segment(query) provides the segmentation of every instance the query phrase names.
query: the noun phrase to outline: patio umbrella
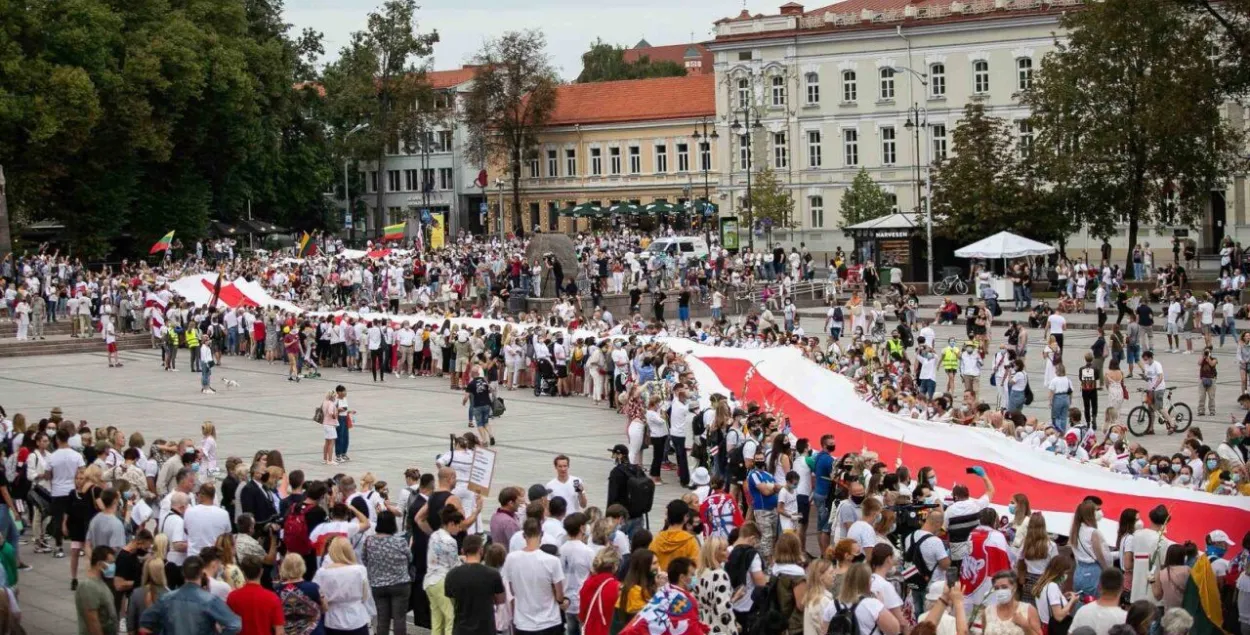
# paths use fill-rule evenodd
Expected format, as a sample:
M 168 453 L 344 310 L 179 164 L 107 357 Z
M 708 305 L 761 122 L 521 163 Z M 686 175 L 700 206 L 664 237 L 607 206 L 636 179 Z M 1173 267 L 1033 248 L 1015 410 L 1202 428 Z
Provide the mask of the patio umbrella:
M 637 215 L 641 213 L 641 207 L 638 205 L 625 200 L 620 202 L 616 203 L 607 208 L 607 212 L 613 215 L 617 214 L 632 215 Z
M 561 210 L 559 213 L 562 216 L 574 218 L 590 217 L 601 213 L 602 208 L 596 205 L 589 203 L 584 203 Z
M 680 209 L 675 205 L 666 201 L 656 201 L 645 206 L 645 213 L 649 215 L 663 215 L 668 214 L 670 215 L 677 212 Z
M 693 203 L 694 211 L 704 216 L 715 216 L 718 212 L 718 208 L 716 204 L 708 202 L 704 200 L 698 200 Z

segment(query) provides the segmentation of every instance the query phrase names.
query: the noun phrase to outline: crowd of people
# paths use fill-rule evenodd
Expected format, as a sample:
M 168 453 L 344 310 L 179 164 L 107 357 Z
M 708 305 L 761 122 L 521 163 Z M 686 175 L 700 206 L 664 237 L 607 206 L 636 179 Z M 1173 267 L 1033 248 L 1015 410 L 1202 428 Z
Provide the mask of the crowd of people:
M 979 467 L 969 476 L 939 475 L 929 466 L 890 465 L 831 436 L 798 438 L 781 412 L 701 388 L 684 359 L 662 342 L 665 335 L 742 348 L 789 346 L 853 381 L 865 399 L 902 416 L 993 429 L 1030 447 L 1144 478 L 1227 496 L 1249 495 L 1244 422 L 1234 422 L 1214 449 L 1191 427 L 1174 454 L 1151 453 L 1130 439 L 1120 417 L 1135 368 L 1159 404 L 1168 396 L 1162 366 L 1153 357 L 1149 302 L 1138 303 L 1124 329 L 1102 330 L 1071 379 L 1064 363 L 1064 314 L 1046 311 L 1036 323 L 998 324 L 986 302 L 945 303 L 930 320 L 909 288 L 882 304 L 870 266 L 848 280 L 845 255 L 836 255 L 828 271 L 831 296 L 822 334 L 805 332 L 788 288 L 817 274 L 807 250 L 731 255 L 715 247 L 707 260 L 641 256 L 649 236 L 579 236 L 576 271 L 545 255 L 527 260 L 525 240 L 476 241 L 464 235 L 434 254 L 392 252 L 365 259 L 342 258 L 340 246 L 322 239 L 320 256 L 231 259 L 217 266 L 228 280 L 242 275 L 303 310 L 198 307 L 170 292 L 170 282 L 212 268 L 198 258 L 94 272 L 53 253 L 6 262 L 6 300 L 12 308 L 45 300 L 44 321 L 61 314 L 61 293 L 86 311 L 82 336 L 146 328 L 162 351 L 161 367 L 174 372 L 182 348 L 209 393 L 212 368 L 246 357 L 289 365 L 290 382 L 331 370 L 369 372 L 376 382 L 439 376 L 463 394 L 471 430 L 433 464 L 408 467 L 402 488 L 363 472 L 310 481 L 273 450 L 219 461 L 215 425 L 205 422 L 202 438 L 147 442 L 138 432 L 71 422 L 58 408 L 37 422 L 0 412 L 8 457 L 0 482 L 0 561 L 15 616 L 24 552 L 68 559 L 81 632 L 182 633 L 405 633 L 409 620 L 439 635 L 454 633 L 743 633 L 1184 633 L 1204 624 L 1250 633 L 1250 533 L 1238 541 L 1214 525 L 1200 545 L 1167 539 L 1168 508 L 1121 510 L 1115 537 L 1099 530 L 1102 500 L 1090 495 L 1075 509 L 1071 529 L 1056 532 L 1030 504 L 1029 492 L 1013 492 L 1005 514 L 990 505 L 995 486 Z M 552 396 L 582 396 L 624 415 L 604 493 L 572 474 L 568 455 L 555 456 L 550 482 L 500 488 L 493 514 L 467 486 L 473 451 L 496 443 L 490 421 L 499 395 L 521 388 Z M 353 408 L 340 384 L 319 405 L 326 465 L 347 464 Z M 1206 309 L 1182 296 L 1176 322 L 1205 336 L 1198 376 L 1215 376 Z M 1040 347 L 1049 417 L 1025 414 L 1034 396 L 1026 368 L 1029 346 Z M 543 294 L 549 279 L 557 298 L 547 315 L 514 310 L 510 297 Z M 737 289 L 748 289 L 752 303 L 742 317 L 717 312 Z M 968 337 L 938 342 L 935 325 L 964 318 Z M 690 491 L 669 502 L 654 498 L 666 475 Z M 629 314 L 614 317 L 600 298 L 628 293 Z M 693 303 L 706 302 L 714 318 L 691 318 Z M 677 295 L 677 315 L 666 315 L 665 295 Z M 1210 593 L 1223 613 L 1211 615 Z

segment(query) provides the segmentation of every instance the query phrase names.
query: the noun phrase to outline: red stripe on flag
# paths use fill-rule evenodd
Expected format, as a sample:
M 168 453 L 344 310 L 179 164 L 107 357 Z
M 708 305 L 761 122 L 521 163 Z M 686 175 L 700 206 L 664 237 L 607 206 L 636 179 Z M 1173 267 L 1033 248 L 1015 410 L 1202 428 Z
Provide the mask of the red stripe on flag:
M 1007 505 L 1015 493 L 1027 494 L 1034 510 L 1072 514 L 1086 496 L 1093 494 L 1102 497 L 1105 518 L 1116 519 L 1123 509 L 1134 508 L 1143 516 L 1161 502 L 1170 508 L 1172 519 L 1168 527 L 1169 538 L 1175 541 L 1192 540 L 1201 545 L 1206 533 L 1219 528 L 1236 537 L 1250 531 L 1250 503 L 1245 498 L 1227 497 L 1231 504 L 1243 503 L 1242 509 L 1193 501 L 1105 491 L 1053 482 L 997 464 L 972 460 L 944 450 L 902 444 L 903 463 L 915 470 L 926 465 L 935 469 L 944 487 L 949 487 L 952 478 L 969 486 L 972 494 L 977 497 L 983 493 L 977 477 L 966 474 L 966 469 L 974 464 L 982 466 L 996 487 L 992 503 Z M 859 452 L 863 445 L 874 451 L 888 464 L 892 464 L 900 449 L 900 441 L 869 432 L 816 411 L 763 376 L 757 370 L 741 400 L 768 404 L 789 416 L 795 436 L 816 440 L 825 433 L 834 433 L 840 452 Z M 701 355 L 697 358 L 714 373 L 723 385 L 737 391 L 752 363 L 741 359 L 708 357 Z M 1021 445 L 1020 452 L 1037 451 Z

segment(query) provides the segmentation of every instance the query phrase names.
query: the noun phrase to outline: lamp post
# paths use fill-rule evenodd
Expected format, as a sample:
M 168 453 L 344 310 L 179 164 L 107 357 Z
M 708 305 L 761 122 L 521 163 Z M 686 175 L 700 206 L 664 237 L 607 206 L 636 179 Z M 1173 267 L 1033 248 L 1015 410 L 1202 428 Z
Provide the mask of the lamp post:
M 504 180 L 498 177 L 495 182 L 498 192 L 499 199 L 498 206 L 497 220 L 499 239 L 503 240 L 505 236 L 504 231 L 504 201 L 503 192 Z
M 349 230 L 349 243 L 354 244 L 355 230 L 355 226 L 354 211 L 351 204 L 348 175 L 350 158 L 345 155 L 344 161 L 344 168 L 343 172 L 344 178 L 345 212 L 351 223 Z M 369 123 L 361 123 L 356 126 L 346 133 L 343 138 L 344 144 L 354 134 L 369 128 Z M 345 146 L 345 154 L 347 154 Z
M 928 129 L 927 109 L 919 106 L 917 102 L 913 102 L 905 127 L 912 131 L 914 136 L 916 164 L 916 173 L 914 184 L 917 201 L 919 200 L 920 171 L 921 167 L 920 154 L 920 129 Z M 927 168 L 925 172 L 925 194 L 924 209 L 926 226 L 927 278 L 929 293 L 932 293 L 934 282 L 934 264 L 931 201 L 931 169 Z M 925 90 L 928 85 L 928 79 L 926 74 L 904 66 L 895 66 L 893 70 L 908 72 L 920 81 Z
M 747 107 L 742 109 L 744 123 L 740 123 L 736 117 L 730 126 L 731 130 L 736 134 L 744 130 L 746 131 L 746 157 L 747 193 L 746 204 L 748 231 L 748 248 L 753 252 L 753 230 L 754 218 L 753 213 L 751 176 L 753 171 L 752 134 L 763 127 L 757 117 L 753 123 L 751 119 L 751 109 Z
M 705 240 L 710 248 L 711 243 L 710 236 L 710 231 L 707 225 L 707 207 L 710 202 L 710 191 L 709 174 L 711 161 L 712 143 L 720 138 L 713 122 L 710 134 L 708 130 L 709 120 L 704 116 L 696 126 L 692 136 L 699 148 L 699 158 L 704 178 L 704 187 L 703 208 L 700 212 L 700 219 L 705 231 Z M 704 161 L 703 143 L 707 145 L 707 162 Z

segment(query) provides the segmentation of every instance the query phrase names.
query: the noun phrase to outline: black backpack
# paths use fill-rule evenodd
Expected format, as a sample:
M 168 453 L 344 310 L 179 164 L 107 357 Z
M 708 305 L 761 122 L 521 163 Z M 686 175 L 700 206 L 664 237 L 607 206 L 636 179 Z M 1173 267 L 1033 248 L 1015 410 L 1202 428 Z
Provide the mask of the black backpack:
M 634 465 L 630 465 L 626 467 L 628 474 L 625 486 L 627 502 L 626 507 L 630 518 L 636 518 L 645 516 L 652 510 L 656 485 L 641 467 Z
M 730 580 L 731 592 L 744 585 L 751 563 L 759 552 L 753 547 L 745 545 L 731 549 L 725 568 Z
M 834 306 L 833 317 L 833 322 L 843 322 L 843 312 L 841 306 Z
M 773 576 L 766 585 L 754 588 L 752 610 L 746 629 L 746 635 L 778 635 L 785 632 L 787 627 L 787 621 L 782 613 L 780 605 L 779 578 Z
M 702 409 L 693 415 L 693 419 L 691 423 L 692 431 L 696 437 L 703 437 L 706 427 L 704 421 L 704 416 L 708 409 Z
M 858 635 L 860 633 L 855 615 L 855 611 L 862 599 L 850 605 L 845 605 L 835 600 L 836 613 L 829 622 L 825 635 Z M 874 624 L 871 633 L 878 632 L 877 626 Z
M 925 588 L 929 582 L 933 572 L 925 563 L 920 548 L 923 543 L 932 538 L 936 538 L 934 534 L 929 534 L 917 540 L 913 538 L 904 555 L 904 561 L 910 565 L 903 570 L 903 579 L 907 584 L 916 588 Z

